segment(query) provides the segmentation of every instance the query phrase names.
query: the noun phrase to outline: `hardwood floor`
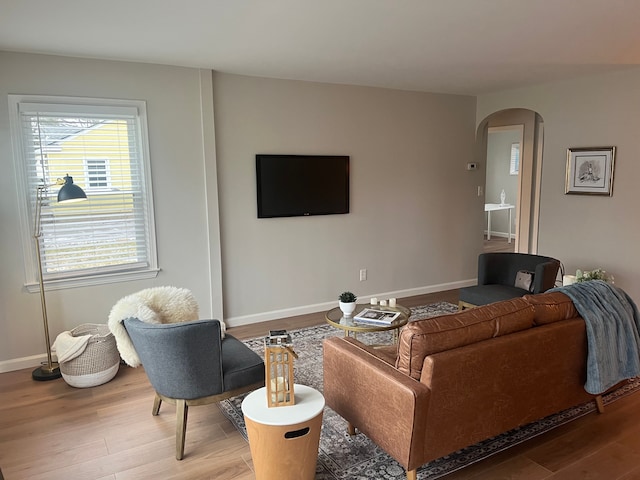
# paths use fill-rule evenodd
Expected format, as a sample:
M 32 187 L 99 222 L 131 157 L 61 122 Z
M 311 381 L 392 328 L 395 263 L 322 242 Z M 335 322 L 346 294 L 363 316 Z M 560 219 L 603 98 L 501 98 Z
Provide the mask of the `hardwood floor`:
M 483 250 L 485 253 L 508 252 L 513 253 L 515 248 L 515 241 L 516 240 L 512 239 L 511 243 L 508 243 L 508 239 L 504 237 L 499 237 L 493 236 L 490 240 L 484 239 Z
M 159 416 L 151 416 L 153 392 L 142 369 L 134 369 L 123 366 L 116 377 L 105 385 L 84 389 L 71 388 L 62 380 L 38 383 L 31 380 L 30 369 L 0 374 L 0 480 L 40 480 L 217 479 L 254 480 L 249 446 L 214 404 L 190 409 L 184 461 L 175 461 L 175 409 L 169 405 L 163 405 Z M 572 480 L 577 479 L 640 480 L 640 395 L 635 394 L 607 406 L 604 414 L 591 414 L 448 476 L 446 480 Z M 323 323 L 325 317 L 319 313 L 229 329 L 229 333 L 243 339 L 260 336 L 274 328 L 292 329 Z M 402 299 L 398 302 L 410 307 L 438 301 L 457 303 L 457 290 Z

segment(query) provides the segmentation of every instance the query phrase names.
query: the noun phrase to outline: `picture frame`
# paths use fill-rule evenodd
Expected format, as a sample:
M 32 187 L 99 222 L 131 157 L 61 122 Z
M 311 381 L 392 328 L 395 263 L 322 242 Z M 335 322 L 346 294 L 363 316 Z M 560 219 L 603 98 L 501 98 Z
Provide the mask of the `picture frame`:
M 567 155 L 565 194 L 599 195 L 612 196 L 616 147 L 611 146 L 609 147 L 592 147 L 568 148 Z

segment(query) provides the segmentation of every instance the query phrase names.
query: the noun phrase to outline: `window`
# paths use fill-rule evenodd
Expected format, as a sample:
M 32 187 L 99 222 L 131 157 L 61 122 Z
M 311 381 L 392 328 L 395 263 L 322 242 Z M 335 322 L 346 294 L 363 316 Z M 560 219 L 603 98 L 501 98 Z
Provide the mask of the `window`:
M 516 142 L 511 144 L 510 167 L 510 175 L 519 175 L 520 151 L 520 142 Z
M 41 215 L 41 251 L 43 276 L 48 288 L 105 283 L 124 279 L 145 278 L 158 275 L 146 126 L 146 107 L 144 102 L 10 95 L 11 127 L 18 177 L 27 281 L 28 289 L 37 291 L 37 269 L 33 231 L 37 186 L 56 184 L 56 180 L 68 174 L 87 193 L 88 201 L 66 205 L 56 203 L 57 187 L 48 188 Z
M 110 186 L 110 179 L 108 171 L 108 159 L 88 159 L 85 161 L 86 167 L 87 189 L 106 188 Z

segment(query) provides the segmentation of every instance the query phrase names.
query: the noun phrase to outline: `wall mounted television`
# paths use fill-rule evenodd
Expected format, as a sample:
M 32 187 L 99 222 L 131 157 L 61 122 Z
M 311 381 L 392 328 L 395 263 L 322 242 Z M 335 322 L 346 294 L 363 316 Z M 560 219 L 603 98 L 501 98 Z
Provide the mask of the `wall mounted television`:
M 321 155 L 288 155 L 256 154 L 257 205 L 258 218 L 265 218 L 341 214 L 349 213 L 349 156 Z

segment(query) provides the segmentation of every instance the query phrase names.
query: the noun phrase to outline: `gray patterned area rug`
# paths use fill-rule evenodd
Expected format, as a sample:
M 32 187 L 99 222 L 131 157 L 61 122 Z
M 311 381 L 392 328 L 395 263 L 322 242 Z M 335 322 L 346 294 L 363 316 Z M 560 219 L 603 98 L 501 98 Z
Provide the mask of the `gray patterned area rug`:
M 346 421 L 327 406 L 323 418 L 316 474 L 316 480 L 370 480 L 374 479 L 395 480 L 407 479 L 405 471 L 397 462 L 361 433 L 352 437 L 346 434 Z M 472 464 L 575 419 L 595 411 L 594 402 L 589 402 L 484 441 L 424 465 L 418 469 L 418 480 L 433 480 Z M 323 391 L 322 339 L 332 336 L 342 336 L 343 332 L 327 325 L 313 327 L 290 331 L 296 352 L 299 356 L 294 365 L 295 383 L 311 386 L 319 391 Z M 221 410 L 247 440 L 246 430 L 241 408 L 243 395 L 219 403 Z M 411 321 L 456 312 L 457 306 L 446 302 L 412 308 Z M 635 379 L 623 387 L 603 397 L 605 405 L 640 388 L 640 379 Z M 389 343 L 392 335 L 388 332 L 357 335 L 366 343 Z M 247 345 L 263 357 L 264 353 L 263 337 L 244 341 Z

